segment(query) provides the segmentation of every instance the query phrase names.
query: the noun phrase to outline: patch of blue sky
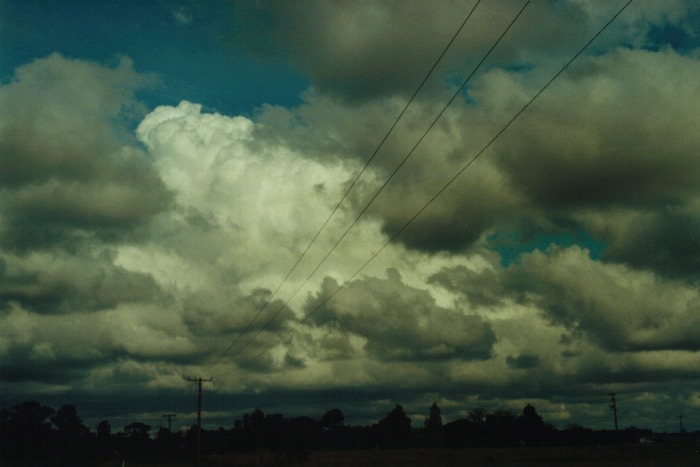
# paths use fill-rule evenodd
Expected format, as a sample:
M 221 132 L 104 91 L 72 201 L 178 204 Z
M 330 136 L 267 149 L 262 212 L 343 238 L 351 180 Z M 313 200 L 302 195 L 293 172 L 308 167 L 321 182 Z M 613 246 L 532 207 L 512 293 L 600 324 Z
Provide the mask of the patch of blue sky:
M 291 107 L 301 105 L 301 93 L 310 86 L 309 80 L 286 65 L 257 62 L 243 58 L 229 59 L 220 54 L 205 52 L 199 55 L 194 65 L 187 60 L 176 57 L 166 63 L 161 63 L 157 69 L 160 79 L 159 84 L 143 91 L 142 96 L 150 107 L 157 105 L 177 105 L 182 99 L 202 104 L 205 111 L 222 113 L 228 115 L 240 115 L 251 116 L 263 103 Z
M 582 230 L 552 233 L 543 232 L 526 235 L 521 231 L 515 231 L 498 232 L 490 236 L 487 240 L 489 247 L 500 255 L 502 266 L 506 267 L 511 264 L 519 262 L 523 254 L 537 250 L 545 252 L 552 247 L 560 247 L 564 248 L 576 245 L 588 251 L 591 258 L 595 260 L 602 258 L 606 248 L 606 243 L 591 236 L 586 232 Z
M 310 86 L 309 80 L 286 64 L 260 62 L 237 54 L 229 42 L 233 22 L 225 2 L 208 2 L 198 6 L 191 14 L 173 2 L 100 2 L 76 0 L 70 2 L 50 0 L 39 2 L 22 2 L 0 0 L 0 82 L 8 82 L 18 66 L 57 52 L 67 57 L 114 65 L 122 55 L 133 59 L 135 71 L 158 74 L 161 84 L 140 93 L 149 108 L 159 105 L 174 105 L 184 100 L 200 103 L 208 110 L 233 115 L 250 115 L 262 104 L 293 106 L 301 104 L 301 92 Z M 191 19 L 186 22 L 179 19 L 177 13 Z
M 514 63 L 500 67 L 505 71 L 519 75 L 521 79 L 527 82 L 530 78 L 531 72 L 535 69 L 535 65 L 531 63 Z M 476 82 L 479 78 L 479 74 L 485 73 L 489 68 L 484 67 L 476 73 L 460 92 L 461 97 L 465 103 L 471 106 L 478 104 L 470 93 L 471 84 Z M 455 72 L 451 72 L 446 74 L 443 80 L 447 88 L 455 89 L 463 85 L 466 76 L 460 74 Z
M 652 27 L 648 33 L 645 48 L 652 50 L 659 50 L 668 47 L 672 48 L 680 53 L 683 53 L 700 47 L 700 13 L 696 13 L 687 25 L 695 25 L 695 27 L 667 24 Z
M 459 88 L 464 85 L 464 86 L 460 91 L 460 95 L 465 103 L 472 106 L 477 104 L 476 100 L 470 95 L 470 83 L 463 85 L 466 77 L 456 72 L 451 72 L 444 75 L 443 82 L 446 89 L 452 89 L 453 91 Z M 474 80 L 475 76 L 471 79 Z

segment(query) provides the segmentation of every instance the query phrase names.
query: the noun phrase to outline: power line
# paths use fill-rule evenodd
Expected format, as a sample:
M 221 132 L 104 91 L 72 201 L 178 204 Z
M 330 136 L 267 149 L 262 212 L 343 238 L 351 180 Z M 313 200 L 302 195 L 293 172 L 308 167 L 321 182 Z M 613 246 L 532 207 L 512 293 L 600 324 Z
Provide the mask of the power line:
M 315 235 L 269 298 L 233 341 L 215 361 L 212 365 L 212 369 L 217 368 L 217 364 L 250 328 L 260 315 L 267 307 L 301 262 L 340 207 L 389 137 L 409 107 L 415 99 L 446 53 L 463 29 L 466 24 L 473 14 L 481 0 L 477 0 L 468 14 L 434 63 L 389 129 L 381 140 L 377 147 L 365 163 L 363 167 L 355 177 L 343 195 Z
M 447 182 L 436 194 L 390 237 L 391 238 L 365 262 L 353 275 L 340 285 L 320 303 L 303 317 L 279 342 L 283 341 L 293 334 L 299 326 L 305 322 L 310 316 L 321 308 L 351 281 L 390 244 L 416 219 L 453 183 L 492 145 L 553 82 L 588 48 L 617 18 L 633 1 L 628 0 L 616 14 L 606 23 L 598 31 L 533 97 L 511 118 L 501 130 Z M 255 360 L 271 350 L 277 343 L 272 346 L 268 347 L 244 363 L 248 364 Z
M 315 274 L 356 224 L 393 178 L 400 169 L 412 155 L 423 140 L 436 124 L 447 109 L 466 86 L 471 79 L 521 15 L 532 0 L 527 1 L 504 30 L 488 51 L 463 82 L 447 103 L 434 119 L 412 148 L 392 173 L 383 184 L 374 194 L 370 200 L 334 244 L 322 259 L 304 280 L 295 291 L 269 319 L 258 332 L 253 335 L 235 354 L 231 356 L 233 358 L 244 351 L 272 322 L 300 291 L 304 286 Z
M 268 320 L 257 333 L 254 334 L 232 357 L 239 355 L 246 348 L 263 332 L 301 290 L 304 286 L 315 274 L 365 213 L 415 151 L 427 135 L 434 127 L 450 105 L 463 90 L 482 65 L 505 36 L 531 2 L 531 0 L 527 0 L 522 7 L 503 31 L 487 52 L 464 80 L 460 86 L 433 120 L 411 149 L 391 174 L 374 194 L 361 211 L 334 244 L 322 259 L 294 292 L 284 303 Z M 361 269 L 367 265 L 365 264 Z

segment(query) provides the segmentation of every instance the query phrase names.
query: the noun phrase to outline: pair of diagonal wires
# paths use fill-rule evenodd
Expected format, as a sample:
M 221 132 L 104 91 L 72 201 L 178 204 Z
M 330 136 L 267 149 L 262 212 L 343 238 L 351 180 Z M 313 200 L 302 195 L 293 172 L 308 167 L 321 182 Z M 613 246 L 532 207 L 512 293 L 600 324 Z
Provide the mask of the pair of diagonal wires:
M 244 345 L 238 352 L 231 356 L 232 358 L 238 355 L 246 348 L 263 332 L 309 281 L 326 261 L 383 191 L 401 168 L 413 154 L 428 134 L 432 130 L 448 108 L 462 92 L 475 74 L 517 21 L 532 0 L 527 0 L 493 44 L 454 93 L 407 154 L 355 218 L 322 259 L 288 299 L 248 341 Z M 471 16 L 478 3 L 477 3 L 470 12 L 462 27 Z M 451 44 L 459 33 L 459 30 L 450 43 Z M 430 72 L 436 67 L 437 61 Z M 440 59 L 444 54 L 447 49 L 441 54 Z M 259 357 L 255 356 L 251 361 Z M 304 317 L 302 322 L 308 318 Z M 270 350 L 268 348 L 263 354 Z M 382 143 L 387 139 L 385 137 Z M 421 86 L 425 83 L 426 78 Z M 367 265 L 366 263 L 361 269 Z
M 215 361 L 212 365 L 214 369 L 219 368 L 218 364 L 257 320 L 300 264 L 303 259 L 325 229 L 330 221 L 339 209 L 368 167 L 375 158 L 410 106 L 416 98 L 447 52 L 460 34 L 478 6 L 481 0 L 477 0 L 457 30 L 453 35 L 404 107 L 369 158 L 348 187 L 339 201 L 283 279 L 271 295 L 244 328 Z M 265 324 L 262 329 L 266 328 L 298 292 L 298 289 L 294 294 Z M 241 349 L 229 357 L 232 358 L 238 355 L 252 342 L 248 340 Z M 302 287 L 309 280 L 310 276 L 302 283 Z M 262 330 L 253 336 L 254 340 Z M 331 253 L 336 246 L 339 242 L 332 247 Z
M 388 246 L 411 224 L 477 160 L 532 104 L 590 45 L 613 23 L 632 2 L 632 0 L 628 0 L 592 37 L 584 46 L 580 48 L 568 62 L 544 84 L 541 88 L 487 143 L 446 183 L 407 221 L 386 241 L 382 247 L 378 250 L 351 276 L 305 315 L 295 326 L 286 333 L 284 337 L 273 345 L 266 348 L 245 362 L 246 365 L 256 360 L 274 348 L 278 343 L 287 339 L 314 313 L 320 309 L 348 284 L 353 280 Z M 226 374 L 235 371 L 237 367 L 225 373 Z

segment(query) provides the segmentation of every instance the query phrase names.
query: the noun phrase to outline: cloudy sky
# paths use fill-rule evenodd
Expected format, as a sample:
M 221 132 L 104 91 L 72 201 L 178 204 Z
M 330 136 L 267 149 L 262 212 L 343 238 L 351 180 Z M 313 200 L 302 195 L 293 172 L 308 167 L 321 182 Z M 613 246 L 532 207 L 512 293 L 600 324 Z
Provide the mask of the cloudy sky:
M 700 429 L 700 28 L 700 7 L 693 1 L 634 0 L 559 76 L 560 72 L 627 2 L 621 1 L 498 0 L 479 3 L 418 93 L 410 100 L 475 5 L 475 0 L 324 2 L 217 1 L 91 2 L 0 0 L 0 404 L 4 408 L 31 398 L 56 408 L 72 402 L 91 427 L 105 417 L 117 431 L 135 419 L 160 426 L 163 413 L 176 412 L 182 426 L 196 419 L 196 385 L 186 377 L 214 378 L 204 385 L 204 422 L 207 427 L 229 426 L 246 411 L 317 416 L 337 406 L 352 425 L 375 422 L 400 402 L 418 427 L 435 401 L 448 422 L 475 408 L 521 410 L 528 402 L 559 428 L 574 423 L 597 428 L 613 428 L 608 393 L 617 393 L 620 425 L 676 431 L 680 413 L 688 430 Z

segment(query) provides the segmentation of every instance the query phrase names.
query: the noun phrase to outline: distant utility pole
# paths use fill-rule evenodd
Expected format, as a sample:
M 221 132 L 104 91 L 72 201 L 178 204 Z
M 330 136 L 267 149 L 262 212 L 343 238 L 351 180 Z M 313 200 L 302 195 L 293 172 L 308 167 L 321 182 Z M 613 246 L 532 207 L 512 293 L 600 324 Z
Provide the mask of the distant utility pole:
M 192 378 L 188 377 L 186 381 L 194 382 L 198 382 L 198 406 L 197 429 L 197 465 L 200 466 L 201 440 L 201 419 L 202 397 L 202 382 L 209 382 L 213 380 L 213 378 L 205 379 L 201 378 Z
M 683 416 L 682 414 L 677 417 L 679 417 L 680 433 L 683 434 L 685 430 L 684 431 L 683 422 Z
M 176 417 L 176 414 L 172 413 L 168 413 L 170 414 L 164 414 L 163 417 L 168 419 L 168 430 L 171 431 L 171 419 L 174 417 Z
M 614 421 L 615 431 L 618 431 L 618 425 L 617 410 L 615 393 L 608 393 L 611 397 L 610 408 L 612 411 L 614 415 Z

